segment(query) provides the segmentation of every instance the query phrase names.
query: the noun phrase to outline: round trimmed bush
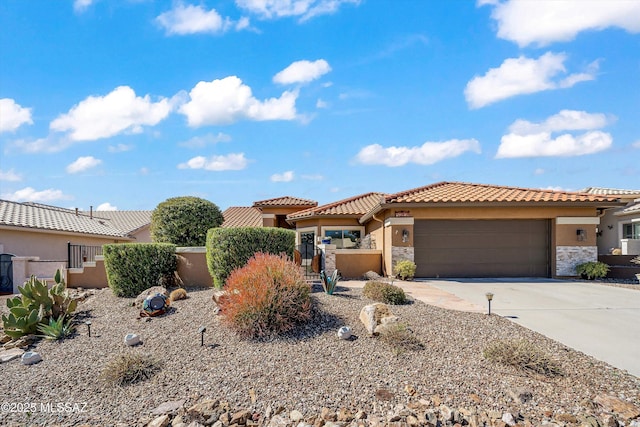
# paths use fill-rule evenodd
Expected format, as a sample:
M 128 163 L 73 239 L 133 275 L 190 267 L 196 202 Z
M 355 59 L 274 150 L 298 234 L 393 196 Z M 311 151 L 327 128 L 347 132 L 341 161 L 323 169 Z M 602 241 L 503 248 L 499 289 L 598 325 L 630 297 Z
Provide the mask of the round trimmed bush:
M 209 201 L 196 197 L 189 196 L 171 198 L 159 204 L 152 213 L 151 226 L 151 236 L 153 241 L 159 243 L 171 243 L 177 246 L 189 247 L 196 246 L 205 246 L 207 233 L 210 228 L 220 227 L 224 220 L 223 216 L 217 205 Z
M 399 287 L 388 283 L 376 281 L 368 281 L 363 288 L 363 295 L 375 301 L 382 302 L 386 304 L 397 305 L 405 304 L 407 301 L 406 295 L 403 290 Z
M 282 334 L 292 329 L 297 325 L 311 319 L 311 305 L 310 286 L 305 282 L 298 266 L 283 255 L 256 253 L 243 268 L 234 270 L 228 278 L 225 285 L 226 295 L 220 302 L 223 321 L 243 338 L 258 338 Z

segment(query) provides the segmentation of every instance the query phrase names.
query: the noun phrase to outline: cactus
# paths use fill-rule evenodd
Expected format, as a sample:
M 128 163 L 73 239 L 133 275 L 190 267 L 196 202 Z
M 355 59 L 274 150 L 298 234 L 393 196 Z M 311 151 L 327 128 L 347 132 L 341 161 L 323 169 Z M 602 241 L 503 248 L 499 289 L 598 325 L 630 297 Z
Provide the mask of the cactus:
M 77 306 L 77 300 L 70 298 L 66 290 L 66 286 L 58 269 L 55 276 L 56 285 L 49 290 L 45 282 L 39 280 L 33 275 L 23 286 L 18 288 L 21 295 L 6 300 L 6 304 L 9 309 L 9 316 L 2 315 L 3 326 L 6 334 L 13 338 L 18 338 L 22 336 L 35 333 L 40 323 L 48 324 L 51 318 L 58 319 L 74 312 Z
M 320 273 L 320 276 L 322 283 L 323 288 L 325 292 L 330 295 L 334 295 L 333 294 L 338 283 L 340 279 L 339 272 L 336 268 L 329 277 L 323 269 Z

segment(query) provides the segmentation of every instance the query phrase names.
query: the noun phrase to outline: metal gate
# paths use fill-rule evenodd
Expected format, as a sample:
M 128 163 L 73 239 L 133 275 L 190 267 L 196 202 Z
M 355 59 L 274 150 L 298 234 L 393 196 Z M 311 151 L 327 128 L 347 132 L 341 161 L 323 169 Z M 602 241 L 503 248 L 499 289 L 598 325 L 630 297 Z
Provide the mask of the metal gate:
M 304 243 L 297 246 L 294 254 L 295 256 L 295 261 L 301 268 L 302 272 L 306 279 L 319 279 L 319 274 L 323 267 L 322 253 L 320 249 L 312 244 Z
M 0 254 L 0 294 L 4 295 L 9 294 L 13 294 L 13 275 L 12 258 L 15 256 L 11 254 Z

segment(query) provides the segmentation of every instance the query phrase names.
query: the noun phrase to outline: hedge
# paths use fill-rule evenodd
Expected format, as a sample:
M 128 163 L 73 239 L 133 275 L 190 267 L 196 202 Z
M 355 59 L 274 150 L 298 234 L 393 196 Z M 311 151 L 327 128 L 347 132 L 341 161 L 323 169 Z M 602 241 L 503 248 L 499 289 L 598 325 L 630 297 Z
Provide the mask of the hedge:
M 106 272 L 109 286 L 116 296 L 127 297 L 135 297 L 148 288 L 162 284 L 164 279 L 172 276 L 177 267 L 177 263 L 175 251 L 176 245 L 164 243 L 132 243 L 130 244 L 111 244 L 103 245 L 103 252 Z
M 207 265 L 215 286 L 220 289 L 233 270 L 243 267 L 254 254 L 259 252 L 279 255 L 283 252 L 292 260 L 295 246 L 295 231 L 286 229 L 269 227 L 241 227 L 237 228 L 211 228 L 207 234 L 206 251 Z
M 220 226 L 224 219 L 222 214 L 217 205 L 212 202 L 197 197 L 187 196 L 185 197 L 177 197 L 168 199 L 158 205 L 153 211 L 150 229 L 152 241 L 156 243 L 171 243 L 177 246 L 205 246 L 207 231 L 211 228 Z

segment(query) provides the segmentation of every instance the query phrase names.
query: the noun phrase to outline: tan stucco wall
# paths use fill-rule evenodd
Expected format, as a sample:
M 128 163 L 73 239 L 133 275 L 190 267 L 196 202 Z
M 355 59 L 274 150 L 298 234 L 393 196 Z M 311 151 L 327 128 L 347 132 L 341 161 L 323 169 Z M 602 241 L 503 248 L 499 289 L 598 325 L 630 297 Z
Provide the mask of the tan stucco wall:
M 20 256 L 36 256 L 43 260 L 62 261 L 67 262 L 67 243 L 95 246 L 99 246 L 109 243 L 117 243 L 118 241 L 112 238 L 104 238 L 88 237 L 76 234 L 61 234 L 40 232 L 27 229 L 23 229 L 19 231 L 8 229 L 0 229 L 0 243 L 3 247 L 4 252 Z
M 574 225 L 556 224 L 554 234 L 556 239 L 555 246 L 596 246 L 596 232 L 597 226 L 588 224 L 584 225 Z M 578 240 L 577 230 L 580 229 L 585 230 L 586 234 L 586 238 L 583 240 Z
M 382 274 L 381 267 L 381 251 L 366 251 L 370 253 L 356 253 L 354 249 L 352 253 L 345 253 L 352 250 L 336 251 L 336 266 L 343 278 L 356 279 L 362 278 L 365 273 L 369 271 L 373 271 L 379 274 Z
M 177 272 L 186 287 L 209 287 L 213 286 L 213 282 L 208 270 L 206 259 L 206 251 L 204 247 L 200 248 L 178 248 L 176 252 L 178 256 L 178 263 Z
M 68 270 L 68 286 L 75 288 L 79 287 L 86 288 L 104 288 L 108 287 L 108 283 L 103 256 L 96 256 L 95 267 L 92 262 L 80 269 L 74 269 Z
M 140 243 L 151 243 L 152 241 L 150 230 L 150 226 L 146 226 L 133 233 L 131 233 L 131 236 L 135 238 L 135 242 Z

